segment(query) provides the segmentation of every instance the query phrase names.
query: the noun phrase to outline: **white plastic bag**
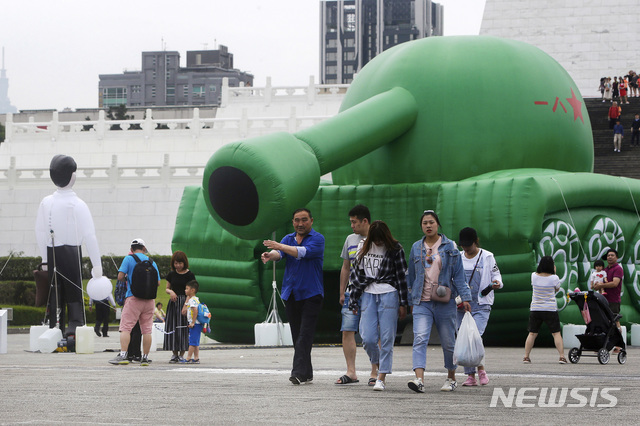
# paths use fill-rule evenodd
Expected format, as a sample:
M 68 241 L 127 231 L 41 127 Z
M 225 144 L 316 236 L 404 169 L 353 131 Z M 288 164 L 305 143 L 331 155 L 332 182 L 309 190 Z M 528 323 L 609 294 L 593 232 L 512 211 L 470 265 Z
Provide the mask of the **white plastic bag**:
M 454 363 L 460 365 L 470 367 L 475 367 L 481 365 L 485 352 L 482 340 L 476 324 L 470 312 L 466 312 L 459 328 L 455 344 L 453 358 Z

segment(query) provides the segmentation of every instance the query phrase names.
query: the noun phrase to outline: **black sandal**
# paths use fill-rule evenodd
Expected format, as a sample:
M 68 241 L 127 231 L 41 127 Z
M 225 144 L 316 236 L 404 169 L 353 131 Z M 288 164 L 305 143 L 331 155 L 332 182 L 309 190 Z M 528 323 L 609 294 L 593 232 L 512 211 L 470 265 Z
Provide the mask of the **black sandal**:
M 356 379 L 355 380 L 346 375 L 343 375 L 337 380 L 335 384 L 340 385 L 351 384 L 355 383 L 359 383 L 359 381 L 360 380 Z
M 377 379 L 375 378 L 369 378 L 368 382 L 368 386 L 375 386 Z

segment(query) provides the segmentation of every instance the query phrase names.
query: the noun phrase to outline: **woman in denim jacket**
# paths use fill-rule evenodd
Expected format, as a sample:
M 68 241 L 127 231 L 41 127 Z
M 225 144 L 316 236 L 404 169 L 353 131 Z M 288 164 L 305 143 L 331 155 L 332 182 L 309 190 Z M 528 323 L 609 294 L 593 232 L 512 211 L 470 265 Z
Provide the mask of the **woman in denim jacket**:
M 408 267 L 409 306 L 413 306 L 413 369 L 417 378 L 408 382 L 409 388 L 417 392 L 424 392 L 424 372 L 426 365 L 426 353 L 432 327 L 435 323 L 439 335 L 444 356 L 444 365 L 448 372 L 448 377 L 440 391 L 454 391 L 457 386 L 455 375 L 456 366 L 453 361 L 456 327 L 456 310 L 455 297 L 460 294 L 465 311 L 472 311 L 469 302 L 471 298 L 470 290 L 465 281 L 465 276 L 460 253 L 455 243 L 442 234 L 438 233 L 440 223 L 437 215 L 432 209 L 423 212 L 420 222 L 424 237 L 414 243 L 411 249 Z M 431 300 L 432 287 L 437 285 L 451 288 L 451 296 L 449 301 L 445 303 Z

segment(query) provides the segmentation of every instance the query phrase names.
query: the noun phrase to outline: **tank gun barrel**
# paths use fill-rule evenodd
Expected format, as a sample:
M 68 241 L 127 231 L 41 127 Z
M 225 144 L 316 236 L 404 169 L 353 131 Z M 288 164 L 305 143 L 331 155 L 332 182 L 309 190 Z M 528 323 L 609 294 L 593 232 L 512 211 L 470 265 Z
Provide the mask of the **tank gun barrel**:
M 223 228 L 239 238 L 250 239 L 263 237 L 285 221 L 295 209 L 305 206 L 317 192 L 321 176 L 349 163 L 394 140 L 413 126 L 418 114 L 418 108 L 413 95 L 403 88 L 395 87 L 350 108 L 316 125 L 293 134 L 279 132 L 229 144 L 216 151 L 206 165 L 203 178 L 204 197 L 210 214 Z

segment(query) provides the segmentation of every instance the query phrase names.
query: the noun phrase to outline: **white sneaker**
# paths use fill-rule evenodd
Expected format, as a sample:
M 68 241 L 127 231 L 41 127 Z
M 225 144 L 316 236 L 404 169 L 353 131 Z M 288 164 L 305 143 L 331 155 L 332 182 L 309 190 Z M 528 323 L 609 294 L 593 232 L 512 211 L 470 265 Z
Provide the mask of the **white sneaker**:
M 441 391 L 448 392 L 454 391 L 457 387 L 457 382 L 448 378 L 447 378 L 445 382 L 441 388 Z
M 416 378 L 408 382 L 408 387 L 412 390 L 419 393 L 424 393 L 424 387 L 423 380 L 419 378 Z
M 381 380 L 376 380 L 376 383 L 373 388 L 374 391 L 381 391 L 385 390 L 385 382 Z

